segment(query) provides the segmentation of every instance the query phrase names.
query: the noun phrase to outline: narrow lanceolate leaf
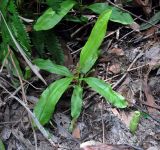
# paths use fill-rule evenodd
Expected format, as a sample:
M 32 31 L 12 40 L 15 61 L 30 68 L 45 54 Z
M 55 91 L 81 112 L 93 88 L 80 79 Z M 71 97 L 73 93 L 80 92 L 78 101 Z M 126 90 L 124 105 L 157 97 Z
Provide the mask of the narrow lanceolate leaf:
M 74 78 L 65 78 L 58 80 L 53 83 L 45 90 L 43 92 L 39 100 L 34 109 L 34 112 L 36 116 L 42 125 L 45 125 L 50 119 L 55 109 L 55 107 L 58 101 L 62 95 L 69 86 L 69 85 L 73 79 Z
M 58 12 L 55 11 L 51 8 L 49 8 L 49 9 L 45 11 L 43 15 L 39 17 L 35 25 L 34 24 L 34 28 L 36 31 L 43 30 L 47 30 L 52 28 L 61 21 L 64 16 L 68 13 L 70 9 L 74 6 L 76 2 L 73 0 L 66 0 L 59 5 L 62 7 L 60 7 Z
M 69 69 L 65 67 L 60 65 L 54 64 L 51 60 L 47 59 L 48 60 L 40 59 L 41 58 L 34 60 L 34 63 L 41 69 L 47 71 L 51 73 L 53 73 L 64 76 L 69 76 L 69 77 L 74 75 L 68 70 Z
M 71 100 L 71 115 L 73 119 L 77 119 L 79 116 L 81 112 L 82 104 L 82 94 L 83 90 L 81 86 L 80 85 L 76 85 L 73 91 L 72 97 Z
M 82 79 L 94 90 L 101 95 L 105 97 L 106 101 L 107 100 L 113 105 L 119 108 L 123 108 L 127 107 L 127 102 L 123 96 L 116 92 L 112 90 L 111 86 L 107 83 L 102 80 L 101 80 L 97 78 L 91 77 L 86 78 Z
M 96 61 L 98 57 L 98 49 L 100 46 L 105 36 L 108 22 L 109 18 L 111 14 L 111 12 L 110 10 L 102 13 L 99 17 L 96 23 L 93 28 L 88 40 L 84 46 L 81 52 L 80 57 L 80 71 L 83 73 L 87 73 L 92 67 Z

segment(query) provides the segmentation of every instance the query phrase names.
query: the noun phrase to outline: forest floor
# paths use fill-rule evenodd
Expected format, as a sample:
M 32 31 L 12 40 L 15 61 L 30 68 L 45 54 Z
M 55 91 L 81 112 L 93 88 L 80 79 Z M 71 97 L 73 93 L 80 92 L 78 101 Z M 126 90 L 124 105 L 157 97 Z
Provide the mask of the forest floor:
M 112 107 L 104 101 L 104 99 L 87 88 L 84 94 L 83 110 L 77 124 L 75 131 L 71 135 L 67 130 L 70 123 L 70 112 L 69 108 L 70 104 L 70 92 L 68 91 L 62 98 L 53 117 L 52 122 L 46 129 L 55 136 L 55 140 L 59 143 L 59 149 L 72 149 L 74 150 L 79 149 L 79 144 L 88 141 L 92 141 L 110 144 L 126 144 L 134 147 L 145 149 L 160 149 L 160 102 L 160 72 L 159 68 L 160 58 L 160 52 L 159 37 L 155 35 L 150 36 L 146 38 L 145 32 L 141 35 L 133 32 L 129 39 L 127 36 L 122 39 L 112 43 L 112 38 L 104 43 L 102 50 L 103 54 L 100 58 L 95 67 L 94 75 L 110 83 L 114 89 L 126 97 L 130 104 L 129 108 L 121 110 Z M 9 99 L 5 91 L 1 90 L 1 96 L 4 100 L 0 99 L 1 110 L 0 111 L 0 121 L 1 137 L 7 144 L 9 150 L 14 149 L 20 150 L 29 149 L 34 149 L 34 141 L 33 132 L 28 119 L 28 115 L 24 107 L 23 107 L 13 99 Z M 35 88 L 40 86 L 39 85 L 38 81 L 33 81 L 25 84 L 25 89 L 28 91 L 27 98 L 30 103 L 29 107 L 32 109 L 38 98 L 39 93 L 43 92 L 44 86 L 38 89 Z M 130 133 L 128 128 L 131 117 L 136 109 L 144 113 L 140 120 L 137 131 L 134 135 Z M 53 149 L 41 134 L 40 132 L 36 131 L 39 148 L 41 150 L 48 150 Z M 8 89 L 12 88 L 4 71 L 0 76 L 2 85 Z M 72 57 L 78 57 L 79 52 L 72 54 Z M 108 50 L 107 47 L 111 47 Z
M 101 55 L 93 70 L 93 76 L 100 78 L 111 84 L 113 89 L 125 96 L 129 104 L 129 107 L 125 109 L 118 109 L 113 107 L 104 100 L 105 99 L 87 87 L 84 91 L 83 98 L 83 109 L 80 117 L 78 120 L 77 125 L 73 133 L 69 133 L 68 130 L 71 120 L 70 115 L 70 89 L 63 95 L 49 124 L 45 128 L 52 135 L 52 140 L 56 143 L 58 148 L 53 148 L 38 130 L 34 131 L 31 127 L 27 112 L 24 107 L 12 98 L 10 98 L 7 92 L 2 88 L 0 88 L 0 136 L 8 150 L 34 150 L 35 148 L 36 141 L 34 136 L 36 135 L 37 141 L 37 150 L 51 150 L 55 149 L 62 150 L 79 150 L 83 142 L 92 142 L 95 146 L 87 150 L 109 150 L 115 148 L 115 150 L 160 150 L 160 67 L 160 39 L 159 32 L 157 33 L 154 26 L 151 28 L 143 32 L 134 31 L 124 26 L 117 29 L 115 29 L 110 23 L 108 32 L 101 48 Z M 80 50 L 75 50 L 74 46 L 80 38 L 87 38 L 85 32 L 90 31 L 91 26 L 89 25 L 82 28 L 81 35 L 74 35 L 74 38 L 67 40 L 61 35 L 66 35 L 65 30 L 59 33 L 62 39 L 64 45 L 66 45 L 67 57 L 65 61 L 66 66 L 76 65 L 79 58 Z M 46 87 L 35 76 L 32 79 L 24 83 L 27 99 L 29 103 L 29 108 L 32 110 L 40 95 Z M 0 74 L 0 84 L 7 89 L 17 95 L 21 95 L 20 88 L 15 89 L 12 85 L 5 69 Z M 129 130 L 129 123 L 135 111 L 140 111 L 142 114 L 135 134 L 132 134 Z M 56 80 L 57 76 L 53 75 L 45 75 L 46 77 L 47 84 L 49 84 Z

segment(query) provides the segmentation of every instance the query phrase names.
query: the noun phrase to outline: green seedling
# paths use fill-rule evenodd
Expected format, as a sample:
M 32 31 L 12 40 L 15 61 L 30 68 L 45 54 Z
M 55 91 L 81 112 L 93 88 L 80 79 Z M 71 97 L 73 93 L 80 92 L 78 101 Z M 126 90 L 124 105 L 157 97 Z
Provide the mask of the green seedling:
M 82 106 L 82 101 L 83 89 L 84 83 L 87 83 L 91 88 L 104 97 L 105 97 L 106 101 L 110 102 L 112 105 L 117 107 L 118 108 L 123 108 L 127 107 L 127 102 L 124 97 L 117 93 L 118 92 L 113 91 L 110 85 L 104 81 L 94 77 L 88 77 L 87 75 L 89 71 L 90 71 L 97 60 L 98 58 L 98 51 L 101 44 L 106 34 L 107 27 L 108 21 L 110 17 L 112 12 L 111 10 L 107 10 L 102 13 L 101 14 L 96 22 L 86 43 L 82 49 L 81 53 L 80 54 L 80 60 L 78 64 L 76 69 L 76 73 L 72 73 L 69 69 L 63 66 L 55 64 L 52 61 L 48 60 L 38 59 L 33 62 L 41 69 L 52 73 L 53 73 L 64 76 L 65 77 L 61 79 L 54 82 L 45 89 L 41 95 L 41 96 L 38 102 L 34 108 L 34 112 L 37 117 L 42 125 L 44 125 L 48 123 L 51 118 L 54 111 L 57 103 L 62 95 L 69 87 L 73 87 L 73 93 L 71 99 L 71 117 L 72 115 L 71 130 L 72 130 L 74 125 L 76 122 L 81 112 Z
M 130 122 L 129 128 L 131 133 L 134 134 L 135 134 L 136 130 L 137 130 L 138 126 L 140 120 L 141 114 L 139 111 L 135 111 L 132 118 Z

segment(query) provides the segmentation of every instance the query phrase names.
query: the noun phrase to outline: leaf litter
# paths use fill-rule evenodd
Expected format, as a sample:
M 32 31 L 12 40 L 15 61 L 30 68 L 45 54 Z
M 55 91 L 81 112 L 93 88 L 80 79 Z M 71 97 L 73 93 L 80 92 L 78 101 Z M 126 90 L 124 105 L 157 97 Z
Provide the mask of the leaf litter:
M 59 150 L 69 149 L 72 150 L 78 150 L 81 143 L 88 141 L 92 143 L 82 149 L 86 150 L 90 149 L 94 150 L 99 148 L 104 149 L 127 149 L 125 150 L 133 149 L 156 150 L 160 149 L 160 93 L 159 89 L 160 83 L 160 55 L 159 36 L 150 36 L 146 38 L 136 31 L 135 31 L 128 35 L 122 40 L 115 40 L 114 34 L 109 37 L 113 39 L 108 49 L 107 50 L 103 44 L 102 47 L 103 54 L 96 64 L 95 71 L 93 72 L 94 76 L 108 81 L 113 87 L 120 80 L 122 81 L 114 88 L 127 98 L 129 104 L 129 108 L 123 110 L 114 108 L 108 103 L 104 103 L 104 99 L 97 94 L 90 96 L 93 92 L 91 89 L 87 88 L 84 94 L 85 104 L 88 103 L 88 107 L 84 107 L 81 116 L 78 121 L 75 129 L 73 133 L 69 133 L 68 129 L 70 121 L 69 114 L 69 104 L 70 91 L 67 91 L 61 99 L 63 104 L 58 104 L 56 111 L 49 125 L 46 126 L 46 129 L 57 138 L 57 143 L 59 146 Z M 13 99 L 9 100 L 7 95 L 4 90 L 0 87 L 0 131 L 1 139 L 5 144 L 9 150 L 15 149 L 22 150 L 34 149 L 35 142 L 27 114 L 24 108 L 18 104 Z M 129 132 L 129 125 L 130 121 L 135 110 L 143 112 L 137 131 L 134 135 Z M 36 131 L 38 142 L 38 150 L 52 150 L 53 148 L 46 140 L 39 131 Z M 36 97 L 43 91 L 41 90 L 33 91 L 33 87 L 29 85 L 27 94 Z M 75 47 L 71 45 L 72 53 L 74 64 L 79 55 L 78 53 L 74 53 Z M 133 62 L 137 55 L 142 52 L 143 54 L 141 57 L 137 59 L 131 68 L 127 70 L 129 65 Z M 9 87 L 14 93 L 15 89 L 6 82 L 5 85 L 1 79 L 0 83 L 8 89 Z M 0 75 L 0 77 L 8 82 L 8 78 L 3 71 Z M 36 87 L 38 82 L 33 80 L 33 83 Z M 126 73 L 125 79 L 121 80 L 122 76 Z M 76 44 L 76 40 L 71 39 L 71 42 Z M 147 10 L 143 7 L 144 10 L 147 14 Z M 30 106 L 34 104 L 30 101 Z M 141 40 L 137 40 L 140 36 Z M 114 45 L 118 44 L 118 48 Z M 22 93 L 18 92 L 18 96 Z M 124 32 L 123 28 L 121 32 Z

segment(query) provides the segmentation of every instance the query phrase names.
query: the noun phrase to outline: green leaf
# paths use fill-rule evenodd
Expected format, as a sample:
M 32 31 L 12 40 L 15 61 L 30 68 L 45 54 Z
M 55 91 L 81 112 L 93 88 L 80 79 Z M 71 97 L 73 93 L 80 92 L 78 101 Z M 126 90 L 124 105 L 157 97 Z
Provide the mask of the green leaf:
M 82 49 L 80 56 L 80 71 L 85 74 L 86 73 L 90 70 L 96 61 L 98 57 L 98 49 L 100 46 L 105 36 L 108 22 L 110 16 L 112 11 L 104 11 L 99 17 L 92 30 L 88 40 Z
M 111 6 L 110 6 L 105 3 L 94 3 L 96 4 L 89 5 L 87 8 L 98 14 L 100 14 L 105 11 L 108 10 L 112 10 L 112 13 L 110 19 L 111 21 L 123 24 L 125 25 L 132 24 L 134 21 L 130 14 L 125 12 L 118 8 Z
M 82 94 L 83 90 L 81 86 L 80 85 L 76 85 L 74 88 L 71 100 L 71 115 L 73 119 L 77 119 L 79 116 L 81 112 L 82 104 Z
M 61 5 L 60 4 L 64 1 L 62 0 L 46 0 L 46 2 L 48 5 L 49 6 L 55 11 L 58 12 L 58 10 L 59 10 Z
M 44 93 L 42 93 L 40 98 L 34 109 L 34 112 L 36 116 L 42 125 L 45 125 L 49 121 L 52 116 L 53 113 L 55 109 L 55 107 L 58 101 L 62 95 L 69 86 L 69 85 L 73 79 L 74 78 L 65 78 L 58 80 L 52 83 L 47 89 L 42 92 Z
M 1 139 L 0 140 L 0 150 L 5 150 L 5 147 Z
M 34 28 L 36 31 L 43 30 L 47 30 L 52 28 L 61 21 L 64 16 L 68 13 L 70 9 L 74 6 L 76 2 L 73 0 L 66 0 L 60 4 L 61 6 L 57 14 L 55 11 L 54 12 L 52 8 L 49 8 L 49 9 L 45 11 L 43 15 L 39 17 L 35 25 L 34 24 Z
M 127 107 L 127 102 L 123 96 L 116 92 L 112 90 L 111 86 L 109 86 L 111 85 L 107 83 L 102 80 L 101 80 L 97 78 L 91 77 L 86 78 L 82 79 L 94 90 L 100 94 L 105 97 L 106 101 L 107 100 L 113 105 L 119 108 L 123 108 Z
M 156 24 L 160 21 L 160 11 L 158 12 L 148 21 L 149 23 L 145 23 L 141 24 L 140 29 L 140 30 L 144 30 L 149 28 Z M 149 24 L 150 22 L 152 24 Z
M 40 69 L 47 71 L 51 73 L 53 73 L 64 76 L 68 76 L 70 77 L 74 75 L 68 70 L 69 69 L 64 66 L 59 65 L 55 64 L 50 60 L 49 59 L 45 60 L 40 58 L 36 59 L 33 61 Z

